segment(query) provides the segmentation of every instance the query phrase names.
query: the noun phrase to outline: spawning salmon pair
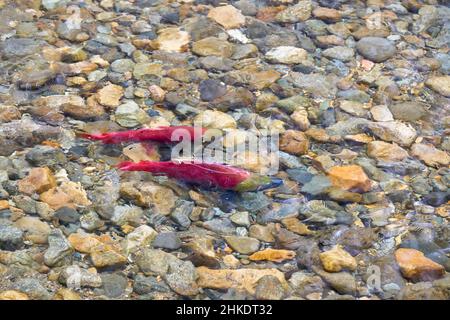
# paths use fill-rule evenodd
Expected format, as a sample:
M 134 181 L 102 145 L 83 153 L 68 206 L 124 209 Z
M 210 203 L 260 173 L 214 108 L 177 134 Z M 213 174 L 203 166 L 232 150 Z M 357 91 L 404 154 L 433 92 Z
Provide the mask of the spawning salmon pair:
M 141 161 L 136 163 L 132 162 L 122 162 L 117 167 L 125 171 L 144 171 L 152 173 L 154 175 L 163 175 L 188 182 L 210 187 L 216 187 L 227 190 L 232 190 L 241 192 L 248 191 L 258 191 L 276 187 L 282 184 L 282 179 L 254 174 L 242 169 L 222 164 L 188 161 L 179 162 L 173 161 Z M 207 129 L 203 128 L 196 128 L 188 126 L 178 126 L 168 127 L 163 127 L 96 134 L 81 134 L 82 137 L 91 140 L 99 140 L 106 144 L 111 144 L 129 141 L 140 142 L 144 141 L 171 142 L 180 142 L 182 138 L 178 140 L 174 139 L 174 134 L 176 130 L 182 130 L 189 135 L 190 139 L 193 140 L 199 135 L 203 135 Z

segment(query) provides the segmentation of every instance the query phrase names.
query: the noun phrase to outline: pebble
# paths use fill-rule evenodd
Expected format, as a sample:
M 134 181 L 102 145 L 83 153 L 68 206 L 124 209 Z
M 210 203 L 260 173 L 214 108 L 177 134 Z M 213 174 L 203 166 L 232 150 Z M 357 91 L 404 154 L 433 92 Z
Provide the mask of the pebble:
M 440 76 L 436 77 L 430 77 L 430 78 L 426 80 L 426 85 L 430 88 L 443 96 L 448 97 L 450 97 L 450 76 Z
M 152 244 L 153 248 L 158 248 L 170 250 L 176 250 L 180 248 L 182 244 L 182 243 L 177 234 L 178 233 L 172 232 L 165 232 L 157 234 Z
M 210 37 L 194 42 L 192 46 L 192 51 L 196 54 L 202 56 L 216 56 L 224 58 L 230 58 L 233 54 L 234 50 L 234 46 L 230 43 L 224 40 L 217 38 L 213 37 Z
M 448 165 L 450 162 L 450 156 L 447 152 L 440 150 L 436 148 L 430 144 L 420 143 L 416 143 L 411 146 L 411 155 L 415 156 L 426 163 L 427 165 L 432 166 Z
M 387 121 L 393 121 L 394 119 L 393 115 L 390 110 L 386 105 L 378 105 L 373 107 L 369 110 L 373 118 L 373 120 L 380 122 Z
M 421 103 L 415 102 L 405 102 L 401 103 L 397 103 L 388 107 L 392 113 L 393 117 L 397 120 L 401 120 L 410 122 L 414 122 L 419 120 L 423 118 L 427 115 L 427 110 L 425 105 Z
M 4 225 L 0 225 L 0 249 L 3 250 L 14 251 L 19 249 L 22 248 L 23 244 L 23 232 L 19 229 L 13 226 Z
M 228 245 L 234 250 L 242 254 L 250 254 L 255 252 L 259 249 L 260 243 L 257 239 L 252 238 L 248 237 L 232 236 L 226 236 L 224 238 Z
M 282 262 L 285 260 L 289 260 L 293 259 L 296 255 L 294 251 L 278 249 L 269 249 L 271 248 L 256 252 L 249 256 L 249 259 L 253 261 L 262 261 L 264 260 L 278 262 Z
M 438 279 L 442 277 L 445 272 L 444 267 L 425 257 L 423 253 L 414 249 L 401 248 L 396 250 L 395 255 L 396 260 L 404 277 L 410 279 L 415 282 L 422 281 L 430 281 Z
M 124 93 L 124 91 L 122 87 L 114 84 L 110 84 L 100 89 L 96 94 L 96 98 L 99 104 L 112 108 L 118 107 L 120 103 L 120 99 L 121 99 Z
M 132 231 L 131 233 L 127 234 L 124 244 L 124 248 L 125 252 L 130 253 L 134 252 L 143 247 L 147 246 L 152 243 L 152 241 L 157 237 L 157 233 L 154 229 L 149 226 L 145 225 L 141 225 Z
M 360 166 L 354 165 L 349 165 L 347 166 L 336 166 L 331 168 L 328 172 L 328 176 L 332 184 L 337 187 L 341 188 L 345 190 L 352 190 L 360 192 L 368 192 L 371 188 L 371 182 L 364 171 Z
M 132 128 L 140 125 L 144 123 L 150 119 L 147 113 L 139 107 L 139 105 L 133 101 L 129 101 L 125 103 L 118 106 L 115 112 L 115 119 L 117 123 L 123 127 Z
M 288 153 L 296 155 L 303 155 L 308 153 L 310 144 L 309 140 L 305 134 L 300 131 L 288 130 L 281 135 L 280 144 L 280 149 Z
M 280 46 L 270 50 L 266 53 L 265 57 L 269 60 L 276 63 L 291 64 L 296 64 L 301 63 L 306 60 L 307 56 L 306 50 L 299 48 L 288 46 Z
M 50 292 L 36 279 L 30 278 L 21 278 L 13 285 L 12 290 L 20 292 L 33 299 L 40 300 L 50 300 L 51 296 Z
M 300 0 L 296 5 L 288 7 L 284 10 L 280 12 L 276 15 L 276 20 L 280 22 L 287 23 L 293 23 L 297 22 L 304 21 L 310 18 L 312 9 L 312 5 L 311 1 L 307 0 Z
M 223 84 L 217 81 L 217 80 L 208 79 L 200 82 L 199 86 L 200 96 L 201 100 L 206 101 L 211 101 L 222 96 L 227 92 L 226 87 L 227 86 Z
M 48 236 L 52 230 L 47 223 L 43 222 L 37 217 L 30 217 L 26 216 L 21 218 L 14 223 L 14 226 L 21 230 L 24 234 L 24 239 L 25 239 L 37 244 L 44 244 L 48 243 Z
M 357 263 L 355 259 L 347 252 L 340 247 L 336 246 L 330 250 L 320 253 L 320 257 L 324 270 L 328 272 L 339 272 L 346 269 L 352 271 L 354 271 L 357 267 Z
M 372 141 L 367 144 L 367 152 L 368 156 L 378 160 L 387 161 L 401 161 L 408 157 L 409 155 L 407 151 L 399 146 L 393 143 L 388 143 L 381 141 Z
M 194 123 L 203 127 L 210 128 L 220 129 L 231 128 L 236 128 L 237 126 L 236 120 L 228 114 L 219 111 L 211 110 L 207 110 L 197 115 L 194 119 Z
M 392 57 L 396 53 L 396 49 L 392 42 L 383 38 L 377 37 L 365 37 L 357 42 L 356 46 L 357 52 L 367 59 L 377 63 L 383 62 L 387 60 Z
M 52 267 L 61 264 L 63 260 L 71 256 L 72 251 L 72 247 L 63 234 L 61 230 L 57 229 L 49 233 L 48 238 L 48 242 L 49 246 L 47 250 L 44 255 L 44 261 L 46 265 Z
M 263 300 L 280 300 L 284 297 L 285 293 L 285 289 L 284 289 L 282 284 L 278 278 L 270 275 L 266 275 L 259 279 L 256 285 L 255 294 L 256 299 Z
M 244 269 L 230 270 L 224 269 L 216 270 L 205 267 L 198 267 L 197 270 L 199 277 L 197 281 L 198 285 L 203 288 L 222 289 L 222 290 L 231 288 L 244 290 L 251 294 L 255 294 L 257 282 L 265 276 L 272 276 L 277 278 L 282 287 L 287 288 L 287 283 L 283 273 L 276 269 Z
M 344 46 L 334 46 L 336 47 L 329 48 L 325 50 L 322 52 L 323 56 L 327 57 L 327 58 L 340 60 L 346 62 L 351 61 L 353 58 L 355 53 L 353 48 L 349 48 Z
M 240 27 L 245 24 L 245 16 L 237 9 L 231 5 L 226 5 L 224 6 L 216 7 L 211 9 L 208 14 L 208 17 L 224 27 L 226 29 L 235 29 Z

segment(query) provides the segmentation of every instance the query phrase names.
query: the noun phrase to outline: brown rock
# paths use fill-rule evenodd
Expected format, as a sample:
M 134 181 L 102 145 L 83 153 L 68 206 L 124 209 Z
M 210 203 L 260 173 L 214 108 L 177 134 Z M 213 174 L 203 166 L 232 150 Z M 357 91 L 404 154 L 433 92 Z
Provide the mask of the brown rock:
M 227 5 L 225 6 L 215 7 L 208 12 L 208 17 L 224 27 L 226 29 L 235 29 L 240 27 L 245 24 L 245 16 L 240 13 L 242 12 L 231 5 Z
M 425 257 L 423 253 L 419 251 L 414 249 L 405 248 L 401 248 L 396 250 L 395 255 L 396 260 L 404 277 L 411 280 L 415 282 L 424 281 L 430 281 L 435 280 L 441 278 L 445 274 L 445 270 L 443 266 Z
M 305 133 L 306 135 L 314 140 L 321 142 L 328 142 L 330 139 L 330 137 L 326 131 L 326 130 L 319 128 L 309 128 Z
M 296 254 L 294 251 L 278 249 L 273 249 L 269 248 L 264 250 L 253 253 L 249 258 L 250 260 L 255 261 L 264 261 L 264 260 L 268 261 L 281 262 L 285 260 L 290 260 L 294 258 L 295 258 Z
M 40 220 L 39 218 L 26 216 L 21 218 L 14 223 L 14 226 L 20 229 L 24 232 L 25 236 L 24 237 L 25 239 L 37 244 L 46 244 L 48 239 L 48 234 L 52 231 L 48 224 Z
M 328 251 L 322 252 L 319 256 L 323 266 L 324 270 L 328 272 L 339 272 L 344 269 L 347 269 L 353 271 L 357 268 L 357 263 L 355 259 L 349 253 L 344 250 L 339 246 L 335 246 L 334 248 Z
M 41 193 L 46 191 L 52 188 L 56 187 L 56 181 L 50 169 L 46 167 L 41 168 L 34 168 L 29 172 L 28 176 L 20 180 L 18 184 L 19 191 L 26 194 L 30 195 L 36 192 Z
M 298 107 L 290 116 L 290 117 L 295 123 L 299 128 L 300 130 L 305 131 L 309 129 L 310 123 L 308 117 L 308 113 L 304 107 Z
M 448 153 L 444 151 L 439 150 L 430 144 L 421 143 L 417 143 L 411 146 L 411 154 L 426 163 L 427 165 L 436 167 L 442 165 L 447 166 L 450 162 L 450 157 Z
M 266 226 L 256 224 L 250 226 L 249 231 L 249 236 L 265 242 L 269 242 L 270 243 L 275 242 L 275 238 L 273 234 L 275 230 L 275 229 L 273 224 L 269 224 Z
M 156 85 L 152 85 L 149 87 L 150 97 L 156 102 L 162 102 L 164 101 L 166 92 L 160 87 Z
M 256 19 L 266 22 L 272 22 L 276 20 L 276 17 L 279 12 L 283 11 L 286 7 L 284 6 L 277 6 L 275 7 L 263 7 L 259 9 L 256 15 Z
M 55 300 L 81 300 L 81 298 L 79 294 L 67 288 L 60 288 L 55 294 L 53 298 Z
M 328 176 L 334 186 L 347 190 L 357 192 L 368 192 L 371 188 L 371 182 L 361 167 L 357 165 L 348 165 L 346 166 L 336 166 L 331 168 L 328 172 Z
M 311 1 L 307 0 L 300 0 L 296 5 L 287 7 L 286 9 L 277 14 L 276 19 L 278 22 L 289 23 L 294 23 L 306 20 L 310 18 L 312 9 L 312 5 Z
M 223 112 L 214 110 L 207 110 L 197 115 L 194 119 L 194 124 L 202 127 L 214 129 L 227 129 L 225 128 L 231 129 L 236 128 L 237 124 L 235 119 L 231 116 Z
M 18 291 L 12 290 L 8 290 L 0 292 L 0 300 L 29 300 L 29 297 L 24 293 Z
M 285 152 L 297 155 L 302 155 L 307 153 L 309 149 L 309 141 L 307 137 L 304 132 L 292 130 L 287 130 L 282 136 L 280 140 L 280 149 Z
M 213 37 L 208 37 L 195 42 L 194 42 L 192 46 L 192 52 L 198 55 L 203 56 L 217 56 L 227 58 L 231 57 L 234 51 L 234 46 L 230 43 L 225 40 Z
M 71 181 L 64 181 L 60 186 L 52 188 L 45 192 L 40 195 L 40 200 L 48 204 L 52 209 L 56 210 L 62 207 L 76 208 L 79 206 L 83 207 L 91 204 L 84 189 L 82 187 L 80 183 L 76 183 Z
M 99 246 L 103 243 L 98 239 L 98 237 L 87 234 L 75 233 L 73 233 L 69 235 L 68 240 L 71 245 L 74 249 L 75 250 L 82 253 L 89 253 L 93 251 L 95 247 Z
M 315 233 L 307 228 L 309 227 L 303 223 L 298 219 L 295 217 L 291 217 L 293 218 L 287 218 L 282 220 L 282 224 L 290 231 L 291 231 L 300 235 L 309 235 Z
M 103 106 L 99 104 L 96 100 L 94 96 L 92 96 L 87 99 L 87 105 L 78 105 L 69 103 L 61 105 L 61 111 L 67 115 L 75 119 L 80 120 L 85 120 L 94 119 L 102 117 L 105 113 Z
M 389 161 L 401 161 L 408 157 L 408 152 L 404 149 L 394 143 L 390 144 L 382 141 L 373 141 L 368 143 L 367 148 L 367 152 L 369 156 L 378 160 Z
M 76 251 L 89 254 L 94 266 L 100 268 L 121 265 L 127 262 L 126 256 L 122 254 L 121 247 L 117 244 L 107 235 L 99 236 L 93 236 L 86 234 L 73 233 L 69 236 L 68 240 Z
M 312 12 L 313 16 L 317 18 L 318 19 L 332 22 L 336 22 L 340 20 L 341 20 L 342 16 L 341 12 L 335 9 L 322 7 L 316 7 Z
M 175 202 L 177 198 L 171 189 L 148 182 L 135 183 L 133 182 L 126 182 L 121 184 L 120 191 L 120 195 L 125 199 L 133 201 L 136 205 L 146 207 L 151 207 L 156 214 L 168 215 L 175 206 Z
M 109 84 L 98 91 L 96 94 L 97 101 L 102 105 L 108 107 L 116 107 L 120 105 L 120 100 L 122 97 L 124 93 L 124 91 L 122 87 L 114 84 Z
M 426 85 L 433 90 L 446 97 L 450 97 L 450 76 L 436 76 L 438 77 L 433 77 L 429 78 L 426 82 Z
M 280 282 L 284 288 L 288 289 L 288 285 L 282 272 L 276 269 L 243 269 L 231 270 L 223 269 L 215 270 L 204 267 L 198 267 L 197 272 L 199 276 L 197 283 L 199 287 L 217 289 L 227 289 L 231 288 L 239 290 L 245 290 L 251 294 L 255 294 L 255 287 L 258 281 L 264 276 L 269 275 L 276 277 Z
M 110 245 L 99 246 L 94 248 L 94 249 L 90 254 L 91 259 L 93 264 L 96 268 L 100 268 L 116 266 L 126 264 L 127 260 L 126 256 L 124 255 L 115 248 Z
M 21 115 L 20 111 L 15 107 L 13 106 L 7 106 L 1 105 L 0 108 L 0 123 L 4 123 L 9 122 L 13 120 L 17 120 L 20 119 Z

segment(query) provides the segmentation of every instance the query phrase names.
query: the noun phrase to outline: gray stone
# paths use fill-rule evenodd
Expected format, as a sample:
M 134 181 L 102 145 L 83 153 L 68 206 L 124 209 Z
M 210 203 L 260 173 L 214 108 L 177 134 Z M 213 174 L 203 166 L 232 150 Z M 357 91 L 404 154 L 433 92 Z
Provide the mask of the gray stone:
M 392 42 L 386 39 L 377 37 L 365 37 L 358 41 L 356 48 L 359 53 L 366 58 L 372 61 L 377 63 L 385 61 L 392 57 L 396 53 L 396 49 Z
M 36 279 L 32 278 L 23 278 L 16 281 L 16 282 L 12 287 L 12 289 L 22 292 L 28 295 L 31 299 L 46 300 L 50 300 L 51 296 L 50 292 Z
M 23 232 L 19 229 L 13 226 L 5 225 L 0 225 L 0 250 L 5 250 L 14 251 L 20 249 L 23 245 Z
M 52 230 L 48 236 L 48 242 L 49 246 L 47 250 L 44 255 L 44 261 L 46 265 L 52 267 L 60 264 L 66 261 L 63 260 L 69 260 L 73 250 L 70 244 L 63 234 L 61 230 L 57 229 Z
M 180 248 L 182 243 L 179 238 L 175 232 L 163 232 L 158 234 L 155 238 L 152 243 L 153 248 L 158 248 L 172 250 L 176 250 Z
M 389 108 L 394 117 L 394 119 L 399 120 L 414 122 L 423 118 L 428 114 L 426 107 L 423 103 L 410 101 L 412 102 L 404 102 L 391 105 Z

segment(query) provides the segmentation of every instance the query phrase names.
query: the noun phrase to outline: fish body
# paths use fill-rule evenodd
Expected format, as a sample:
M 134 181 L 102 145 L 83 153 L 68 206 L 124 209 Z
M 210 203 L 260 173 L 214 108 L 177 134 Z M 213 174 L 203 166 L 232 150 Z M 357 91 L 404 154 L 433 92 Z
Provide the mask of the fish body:
M 272 178 L 253 174 L 243 169 L 221 164 L 190 161 L 183 162 L 169 161 L 155 162 L 157 161 L 142 161 L 137 163 L 131 162 L 123 162 L 117 166 L 122 170 L 127 171 L 144 171 L 152 173 L 154 175 L 163 175 L 190 183 L 194 183 L 209 187 L 216 187 L 226 190 L 232 190 L 241 192 L 250 191 L 258 191 L 279 186 L 283 180 L 276 178 Z
M 163 126 L 156 128 L 145 128 L 143 129 L 104 133 L 98 134 L 89 134 L 83 133 L 79 135 L 82 137 L 91 140 L 99 140 L 106 144 L 113 144 L 127 141 L 139 142 L 146 141 L 169 142 L 180 142 L 186 137 L 192 141 L 201 137 L 205 133 L 206 129 L 197 127 L 185 126 Z
M 171 178 L 182 180 L 187 182 L 196 183 L 207 186 L 217 186 L 226 189 L 232 189 L 240 183 L 250 177 L 250 173 L 242 169 L 224 165 L 211 163 L 199 163 L 194 161 L 188 162 L 162 161 L 163 162 L 149 161 L 142 161 L 137 163 L 129 162 L 124 162 L 119 165 L 119 169 L 127 171 L 144 171 L 149 172 L 155 175 L 165 175 Z

